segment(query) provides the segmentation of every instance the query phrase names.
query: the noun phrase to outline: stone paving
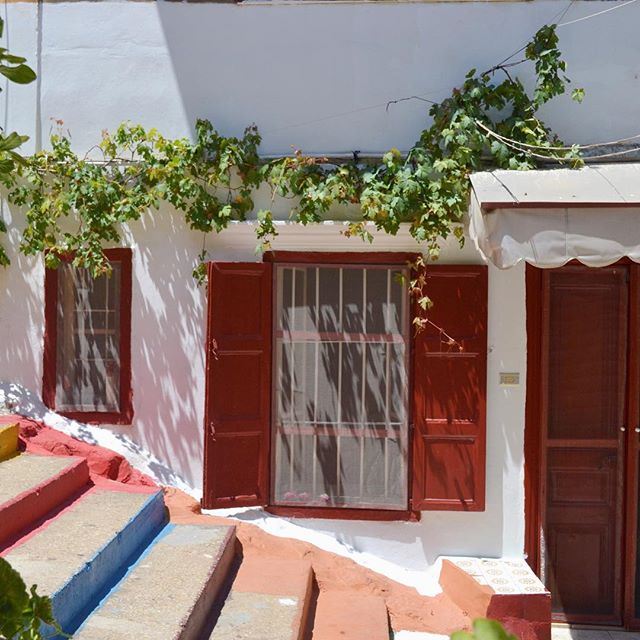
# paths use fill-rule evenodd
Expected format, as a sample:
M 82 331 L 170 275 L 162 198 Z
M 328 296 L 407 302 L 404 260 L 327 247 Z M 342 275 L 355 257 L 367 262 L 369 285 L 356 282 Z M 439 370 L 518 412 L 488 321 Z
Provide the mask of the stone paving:
M 553 627 L 552 632 L 552 640 L 640 640 L 640 632 L 630 632 L 607 629 L 598 629 L 570 628 L 558 625 Z M 449 636 L 445 635 L 403 631 L 396 634 L 394 640 L 449 640 Z
M 571 628 L 564 626 L 554 625 L 552 632 L 552 640 L 640 640 L 640 632 L 630 632 L 607 629 L 597 629 Z

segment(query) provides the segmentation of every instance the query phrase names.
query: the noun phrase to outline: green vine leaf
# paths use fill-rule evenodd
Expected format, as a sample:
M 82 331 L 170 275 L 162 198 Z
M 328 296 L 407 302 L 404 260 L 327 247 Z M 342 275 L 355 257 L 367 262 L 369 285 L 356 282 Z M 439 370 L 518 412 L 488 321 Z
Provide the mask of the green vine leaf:
M 572 92 L 571 96 L 573 100 L 579 103 L 583 101 L 585 94 L 585 90 L 582 88 L 577 88 L 572 91 Z
M 438 257 L 441 241 L 452 235 L 462 244 L 470 189 L 469 174 L 487 166 L 527 171 L 546 160 L 578 166 L 581 158 L 577 147 L 566 148 L 537 116 L 538 108 L 567 90 L 566 65 L 559 50 L 555 24 L 542 27 L 526 47 L 524 63 L 533 64 L 536 80 L 531 96 L 512 70 L 513 65 L 504 63 L 480 74 L 473 68 L 448 98 L 430 108 L 431 121 L 406 155 L 393 147 L 378 161 L 334 162 L 327 158 L 310 157 L 297 150 L 292 156 L 262 162 L 259 153 L 261 138 L 255 125 L 248 126 L 241 137 L 223 136 L 207 120 L 197 120 L 194 140 L 165 138 L 159 131 L 126 122 L 104 136 L 90 154 L 78 155 L 72 148 L 68 134 L 57 133 L 51 137 L 50 147 L 20 163 L 10 155 L 25 138 L 14 133 L 0 140 L 0 180 L 10 187 L 9 200 L 26 210 L 26 223 L 20 249 L 27 255 L 44 254 L 47 266 L 56 267 L 62 257 L 71 254 L 76 265 L 88 268 L 96 277 L 110 270 L 102 247 L 121 244 L 122 227 L 168 204 L 183 216 L 188 227 L 205 234 L 222 232 L 233 222 L 256 217 L 257 252 L 269 249 L 277 231 L 270 207 L 254 212 L 255 191 L 265 187 L 272 197 L 291 200 L 290 220 L 305 225 L 322 222 L 334 206 L 352 207 L 358 212 L 343 234 L 373 241 L 372 229 L 396 235 L 404 224 L 431 260 Z M 204 279 L 204 253 L 193 272 L 197 280 Z M 585 92 L 576 88 L 571 97 L 581 100 Z M 0 251 L 0 263 L 7 264 L 7 254 Z M 3 171 L 12 171 L 11 179 L 2 179 Z

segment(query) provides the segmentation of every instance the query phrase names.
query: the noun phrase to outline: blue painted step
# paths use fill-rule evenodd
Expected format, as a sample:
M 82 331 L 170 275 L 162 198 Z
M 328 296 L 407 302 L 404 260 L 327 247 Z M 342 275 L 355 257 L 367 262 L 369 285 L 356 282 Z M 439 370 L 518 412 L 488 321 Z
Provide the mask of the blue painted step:
M 95 487 L 69 507 L 14 546 L 4 556 L 22 575 L 28 585 L 37 584 L 39 593 L 48 594 L 52 599 L 54 615 L 65 632 L 72 633 L 109 590 L 126 572 L 167 522 L 162 492 L 144 493 L 115 491 Z M 50 638 L 53 630 L 47 628 L 42 631 Z
M 124 577 L 103 600 L 74 636 L 74 640 L 202 640 L 208 638 L 214 605 L 228 575 L 234 556 L 235 530 L 234 526 L 180 525 L 168 524 Z

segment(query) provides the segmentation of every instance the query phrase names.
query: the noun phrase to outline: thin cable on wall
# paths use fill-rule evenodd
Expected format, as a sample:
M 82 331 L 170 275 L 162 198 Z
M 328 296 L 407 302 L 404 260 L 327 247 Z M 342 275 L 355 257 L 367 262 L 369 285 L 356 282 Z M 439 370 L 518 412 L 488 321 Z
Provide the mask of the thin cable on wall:
M 387 111 L 390 105 L 414 99 L 437 104 L 437 101 L 431 95 L 423 94 L 416 94 L 376 104 L 364 106 L 353 110 L 333 114 L 316 119 L 306 121 L 267 130 L 263 133 L 266 135 L 294 128 L 311 125 L 333 119 L 344 117 L 365 111 L 377 109 L 384 107 Z M 582 22 L 638 2 L 638 0 L 628 0 L 625 2 L 591 14 L 562 23 L 558 24 L 558 28 L 564 27 Z M 567 6 L 555 14 L 553 18 L 544 25 L 554 24 L 556 20 L 560 20 L 565 17 L 577 0 L 570 0 Z M 526 49 L 526 45 L 524 45 L 490 69 L 484 73 L 488 73 L 501 67 L 514 57 Z M 447 89 L 451 87 L 447 86 L 431 90 Z
M 627 0 L 626 2 L 614 6 L 579 18 L 574 19 L 570 21 L 557 25 L 558 29 L 559 28 L 575 24 L 613 11 L 617 10 L 634 3 L 639 0 Z
M 635 140 L 640 139 L 640 134 L 616 140 L 582 145 L 579 144 L 566 146 L 553 146 L 533 145 L 516 140 L 499 134 L 488 127 L 478 119 L 474 122 L 487 133 L 493 137 L 508 142 L 530 149 L 561 151 L 570 151 L 575 149 L 580 150 L 590 149 L 608 146 L 613 146 L 626 143 Z

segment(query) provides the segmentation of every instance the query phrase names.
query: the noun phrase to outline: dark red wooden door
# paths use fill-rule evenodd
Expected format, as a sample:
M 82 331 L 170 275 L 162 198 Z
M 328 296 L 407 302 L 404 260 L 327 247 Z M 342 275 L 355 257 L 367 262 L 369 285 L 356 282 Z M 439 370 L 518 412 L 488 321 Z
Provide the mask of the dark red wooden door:
M 546 467 L 541 495 L 542 531 L 541 541 L 542 575 L 553 596 L 553 609 L 557 618 L 575 622 L 622 623 L 623 579 L 622 551 L 624 512 L 628 333 L 628 267 L 618 266 L 596 269 L 571 265 L 544 274 L 544 300 L 547 313 L 543 344 L 545 400 L 542 456 Z
M 210 508 L 262 505 L 268 502 L 268 461 L 271 387 L 271 294 L 272 290 L 271 265 L 264 263 L 210 263 L 208 275 L 209 290 L 205 422 L 205 464 L 203 506 Z

